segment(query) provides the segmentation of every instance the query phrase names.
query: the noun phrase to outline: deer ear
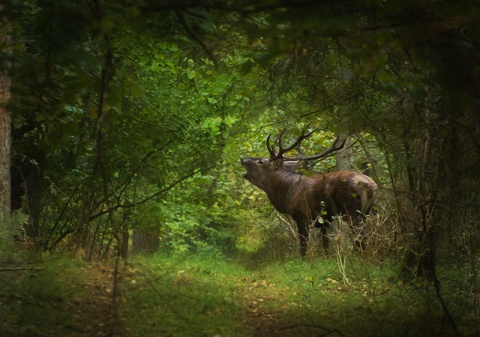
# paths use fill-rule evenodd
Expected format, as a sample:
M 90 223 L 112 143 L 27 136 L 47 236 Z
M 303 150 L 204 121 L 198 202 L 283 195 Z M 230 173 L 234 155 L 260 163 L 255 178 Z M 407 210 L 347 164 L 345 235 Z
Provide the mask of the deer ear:
M 283 161 L 283 166 L 288 170 L 293 170 L 298 165 L 300 161 L 285 161 L 284 163 Z
M 269 160 L 266 158 L 260 158 L 255 162 L 260 165 L 264 165 L 269 163 Z
M 271 162 L 276 170 L 277 169 L 278 169 L 282 167 L 283 165 L 283 160 L 281 159 L 276 159 L 272 161 Z

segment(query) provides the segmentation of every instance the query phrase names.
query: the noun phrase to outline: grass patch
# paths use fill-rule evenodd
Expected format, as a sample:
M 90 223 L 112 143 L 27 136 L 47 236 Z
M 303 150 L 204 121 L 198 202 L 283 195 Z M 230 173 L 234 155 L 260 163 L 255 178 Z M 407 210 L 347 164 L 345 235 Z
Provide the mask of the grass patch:
M 346 266 L 347 284 L 337 265 L 335 258 L 321 258 L 310 261 L 293 260 L 280 263 L 272 263 L 262 268 L 254 269 L 249 297 L 263 299 L 258 306 L 268 312 L 274 312 L 277 324 L 275 336 L 288 336 L 292 334 L 300 336 L 331 334 L 355 336 L 456 336 L 446 319 L 433 285 L 422 280 L 405 283 L 396 278 L 400 266 L 394 263 L 373 263 L 359 257 L 352 256 Z M 478 321 L 478 309 L 473 308 L 474 302 L 471 297 L 467 300 L 462 294 L 469 287 L 465 284 L 462 291 L 457 283 L 448 283 L 445 277 L 441 279 L 443 287 L 442 292 L 452 313 L 465 336 L 475 336 L 479 334 Z M 442 269 L 449 270 L 451 280 L 459 280 L 465 272 L 453 265 L 446 265 L 439 269 L 440 276 L 445 276 Z M 466 301 L 469 301 L 469 308 L 465 309 Z
M 0 336 L 76 336 L 95 331 L 102 331 L 98 328 L 105 323 L 104 317 L 97 315 L 106 301 L 98 300 L 104 295 L 100 288 L 89 289 L 84 282 L 94 279 L 91 273 L 92 268 L 86 264 L 70 258 L 54 256 L 34 263 L 18 263 L 10 270 L 0 272 L 0 314 L 2 318 L 0 325 Z
M 245 327 L 242 320 L 242 312 L 239 306 L 239 295 L 237 290 L 242 278 L 242 271 L 227 261 L 208 255 L 198 255 L 187 257 L 168 257 L 159 255 L 149 259 L 140 259 L 134 262 L 135 268 L 130 276 L 126 278 L 123 287 L 124 301 L 121 307 L 121 315 L 129 318 L 125 322 L 125 329 L 133 336 L 249 336 L 252 334 Z
M 404 283 L 396 278 L 398 265 L 386 263 L 380 265 L 353 257 L 348 266 L 348 283 L 345 282 L 334 258 L 321 258 L 309 261 L 294 259 L 246 269 L 244 261 L 229 261 L 205 255 L 195 255 L 187 258 L 158 257 L 136 261 L 138 267 L 125 290 L 127 295 L 122 316 L 129 317 L 127 330 L 136 332 L 138 336 L 152 336 L 156 335 L 177 336 L 203 335 L 208 336 L 306 336 L 326 334 L 352 336 L 427 336 L 431 335 L 454 336 L 453 332 L 444 318 L 444 314 L 432 286 L 422 281 Z M 475 335 L 476 331 L 468 326 L 465 335 Z M 461 313 L 455 312 L 461 323 Z
M 455 336 L 445 316 L 433 286 L 421 280 L 405 283 L 396 278 L 399 266 L 394 263 L 376 263 L 354 256 L 350 257 L 343 271 L 339 269 L 335 258 L 320 258 L 304 261 L 295 258 L 256 265 L 250 261 L 226 259 L 214 254 L 198 253 L 193 255 L 140 257 L 125 266 L 120 263 L 116 273 L 114 266 L 82 263 L 71 258 L 53 257 L 29 266 L 37 268 L 11 272 L 0 272 L 1 283 L 0 294 L 0 336 L 208 336 L 314 336 L 319 335 L 344 336 Z M 464 336 L 476 336 L 480 334 L 480 324 L 470 266 L 457 264 L 453 261 L 446 261 L 437 268 L 444 299 Z

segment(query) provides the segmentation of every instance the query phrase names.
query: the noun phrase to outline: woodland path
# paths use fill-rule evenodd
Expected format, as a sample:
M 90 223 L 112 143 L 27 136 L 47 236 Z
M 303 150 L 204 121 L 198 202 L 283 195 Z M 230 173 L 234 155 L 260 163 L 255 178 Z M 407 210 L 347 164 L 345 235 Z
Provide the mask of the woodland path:
M 244 322 L 246 326 L 250 327 L 257 337 L 283 337 L 296 336 L 300 337 L 323 336 L 345 336 L 337 330 L 332 330 L 325 327 L 319 322 L 316 324 L 312 324 L 305 321 L 301 314 L 304 309 L 297 303 L 285 301 L 283 293 L 289 289 L 279 289 L 275 285 L 264 280 L 252 282 L 245 281 L 244 289 L 241 289 L 241 297 L 245 313 Z
M 265 280 L 253 281 L 245 279 L 237 290 L 240 294 L 241 306 L 243 310 L 243 322 L 245 326 L 252 330 L 253 336 L 266 337 L 309 336 L 343 336 L 339 332 L 325 328 L 320 324 L 308 324 L 302 320 L 301 315 L 303 308 L 299 304 L 287 301 L 283 295 L 289 289 L 282 289 Z M 128 335 L 118 321 L 114 319 L 115 313 L 113 299 L 115 273 L 114 268 L 100 264 L 93 264 L 88 267 L 89 278 L 84 283 L 85 292 L 91 296 L 80 296 L 72 301 L 71 305 L 75 313 L 77 320 L 71 336 L 105 336 Z M 122 277 L 128 277 L 128 271 L 123 270 Z
M 110 336 L 115 335 L 115 325 L 113 305 L 113 290 L 114 268 L 105 265 L 92 263 L 87 268 L 85 278 L 83 278 L 83 292 L 72 298 L 70 305 L 75 318 L 72 328 L 72 333 L 68 336 Z
M 82 290 L 68 299 L 64 299 L 58 303 L 45 303 L 46 306 L 59 306 L 61 310 L 70 312 L 73 316 L 72 324 L 66 330 L 52 331 L 50 336 L 71 336 L 75 337 L 92 336 L 135 336 L 130 331 L 126 330 L 122 319 L 118 317 L 116 308 L 119 297 L 114 301 L 116 280 L 128 280 L 134 273 L 123 267 L 116 277 L 114 267 L 92 263 L 83 269 Z M 249 280 L 245 277 L 235 291 L 239 296 L 239 303 L 242 313 L 243 325 L 252 332 L 252 336 L 267 337 L 308 336 L 344 336 L 336 330 L 329 330 L 321 325 L 327 322 L 320 322 L 313 324 L 306 322 L 302 315 L 304 309 L 300 303 L 290 302 L 284 294 L 292 289 L 281 288 L 264 280 Z M 43 336 L 41 333 L 37 334 L 32 330 L 32 336 Z M 120 294 L 123 289 L 120 285 Z

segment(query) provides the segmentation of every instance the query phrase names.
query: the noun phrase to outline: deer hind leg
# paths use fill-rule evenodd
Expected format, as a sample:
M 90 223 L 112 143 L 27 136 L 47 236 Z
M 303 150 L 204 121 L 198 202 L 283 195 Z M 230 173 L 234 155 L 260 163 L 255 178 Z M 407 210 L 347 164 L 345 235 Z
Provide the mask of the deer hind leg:
M 326 256 L 330 255 L 329 254 L 329 246 L 328 229 L 328 225 L 327 227 L 325 223 L 321 228 L 322 244 Z
M 307 246 L 308 238 L 301 234 L 299 235 L 300 243 L 300 250 L 301 256 L 303 259 L 306 255 L 307 251 Z
M 328 256 L 329 254 L 329 243 L 330 241 L 328 235 L 328 231 L 331 227 L 331 218 L 329 218 L 323 217 L 319 215 L 314 221 L 314 227 L 316 228 L 320 228 L 322 245 L 325 252 L 325 255 Z
M 328 231 L 332 228 L 332 224 L 330 220 L 324 219 L 323 218 L 323 223 L 319 226 L 321 231 L 322 245 L 326 256 L 330 255 L 329 249 L 330 243 L 330 239 L 328 235 Z
M 352 232 L 356 235 L 354 243 L 356 248 L 361 252 L 364 252 L 366 249 L 366 217 L 362 214 L 361 214 L 351 221 L 351 228 Z

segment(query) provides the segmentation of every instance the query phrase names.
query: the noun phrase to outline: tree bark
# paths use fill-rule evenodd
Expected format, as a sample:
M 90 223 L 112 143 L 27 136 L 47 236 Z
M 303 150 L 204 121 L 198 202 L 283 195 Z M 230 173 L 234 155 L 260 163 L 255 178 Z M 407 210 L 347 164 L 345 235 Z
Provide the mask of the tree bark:
M 420 175 L 419 183 L 420 181 L 419 190 L 415 197 L 416 201 L 416 209 L 419 214 L 420 222 L 416 225 L 415 232 L 414 241 L 405 259 L 402 274 L 408 278 L 411 276 L 416 277 L 421 276 L 433 280 L 436 278 L 436 249 L 439 231 L 439 228 L 442 224 L 442 210 L 439 206 L 440 201 L 440 192 L 443 188 L 444 183 L 440 176 L 442 162 L 441 158 L 442 148 L 442 132 L 440 132 L 441 119 L 437 113 L 430 112 L 427 108 L 425 115 L 425 125 L 422 156 L 419 160 L 421 164 L 419 171 Z
M 11 80 L 8 73 L 10 52 L 10 46 L 9 25 L 5 18 L 1 21 L 0 36 L 1 53 L 0 76 L 0 223 L 3 223 L 5 214 L 10 212 L 11 189 L 10 174 L 11 139 L 11 127 L 10 114 L 6 107 L 6 105 L 10 99 L 10 88 Z M 0 12 L 4 9 L 0 4 Z
M 351 170 L 351 152 L 350 148 L 351 144 L 351 138 L 347 135 L 349 134 L 342 134 L 344 133 L 340 134 L 340 139 L 346 139 L 344 146 L 341 150 L 337 152 L 336 157 L 336 171 L 347 171 Z
M 154 253 L 158 250 L 160 242 L 158 233 L 154 230 L 133 229 L 131 254 L 132 256 L 143 253 Z

